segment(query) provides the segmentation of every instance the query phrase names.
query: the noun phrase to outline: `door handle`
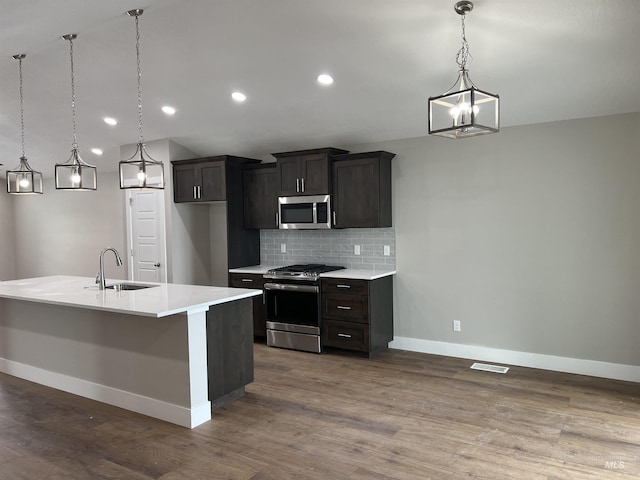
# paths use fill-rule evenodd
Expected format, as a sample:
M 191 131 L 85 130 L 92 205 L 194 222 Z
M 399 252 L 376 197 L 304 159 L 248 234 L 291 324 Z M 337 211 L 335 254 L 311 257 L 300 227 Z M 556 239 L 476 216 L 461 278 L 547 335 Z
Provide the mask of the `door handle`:
M 352 338 L 352 335 L 349 334 L 339 333 L 336 335 L 339 337 L 348 338 Z
M 158 262 L 156 262 L 155 264 L 154 262 L 154 267 L 159 267 L 162 265 Z
M 335 308 L 343 310 L 351 310 L 352 307 L 348 306 L 343 306 L 339 305 Z
M 300 180 L 298 177 L 296 180 L 296 192 L 299 193 L 300 193 Z
M 301 178 L 301 192 L 304 193 L 305 191 L 305 185 L 304 178 Z

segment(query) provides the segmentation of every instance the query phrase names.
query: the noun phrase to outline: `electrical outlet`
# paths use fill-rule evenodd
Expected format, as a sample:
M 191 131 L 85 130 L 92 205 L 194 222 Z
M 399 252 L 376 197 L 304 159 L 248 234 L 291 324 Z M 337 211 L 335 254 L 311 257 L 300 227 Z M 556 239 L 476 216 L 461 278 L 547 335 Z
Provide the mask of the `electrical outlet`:
M 461 321 L 459 320 L 453 320 L 453 331 L 458 332 L 462 331 L 461 330 Z
M 280 249 L 281 253 L 286 253 L 286 245 L 285 243 L 281 243 L 280 245 Z
M 390 256 L 391 254 L 390 245 L 384 245 L 383 248 L 383 255 L 386 256 Z
M 360 255 L 361 253 L 361 246 L 359 245 L 354 245 L 354 255 Z

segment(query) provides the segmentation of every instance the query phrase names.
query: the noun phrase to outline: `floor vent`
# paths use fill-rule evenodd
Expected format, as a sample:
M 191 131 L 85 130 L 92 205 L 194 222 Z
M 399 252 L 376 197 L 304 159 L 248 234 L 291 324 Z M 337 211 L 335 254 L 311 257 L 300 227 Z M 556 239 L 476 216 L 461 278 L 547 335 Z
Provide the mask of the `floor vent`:
M 509 367 L 479 363 L 474 363 L 470 368 L 472 369 L 504 374 L 508 372 Z

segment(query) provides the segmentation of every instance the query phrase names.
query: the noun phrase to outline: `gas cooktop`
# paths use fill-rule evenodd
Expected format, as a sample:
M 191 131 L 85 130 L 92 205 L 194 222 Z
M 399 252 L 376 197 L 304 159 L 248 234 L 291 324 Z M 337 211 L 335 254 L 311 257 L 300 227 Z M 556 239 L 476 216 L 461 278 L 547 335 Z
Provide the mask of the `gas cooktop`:
M 320 274 L 337 270 L 343 269 L 346 267 L 334 265 L 314 264 L 295 264 L 297 265 L 292 265 L 268 270 L 266 274 L 262 277 L 270 279 L 317 280 Z

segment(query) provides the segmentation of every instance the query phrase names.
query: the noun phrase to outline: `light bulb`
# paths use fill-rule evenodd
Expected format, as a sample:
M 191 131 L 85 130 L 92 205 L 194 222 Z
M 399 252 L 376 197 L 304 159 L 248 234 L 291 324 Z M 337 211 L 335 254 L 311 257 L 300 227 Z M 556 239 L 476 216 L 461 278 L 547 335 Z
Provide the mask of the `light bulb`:
M 27 188 L 30 186 L 30 182 L 28 178 L 26 177 L 22 177 L 19 182 L 19 186 L 23 188 Z
M 472 109 L 474 114 L 478 114 L 479 110 L 479 106 L 478 105 L 474 105 Z
M 464 113 L 466 113 L 470 111 L 470 106 L 468 103 L 464 102 L 462 102 L 461 104 L 460 102 L 459 109 Z
M 460 109 L 457 107 L 452 107 L 449 111 L 450 115 L 455 118 L 456 117 L 460 114 Z
M 77 170 L 73 172 L 71 176 L 71 180 L 74 185 L 78 185 L 80 183 L 81 179 L 81 177 Z
M 139 182 L 140 186 L 144 185 L 145 179 L 146 181 L 146 173 L 141 169 L 140 169 L 137 175 L 137 178 Z

